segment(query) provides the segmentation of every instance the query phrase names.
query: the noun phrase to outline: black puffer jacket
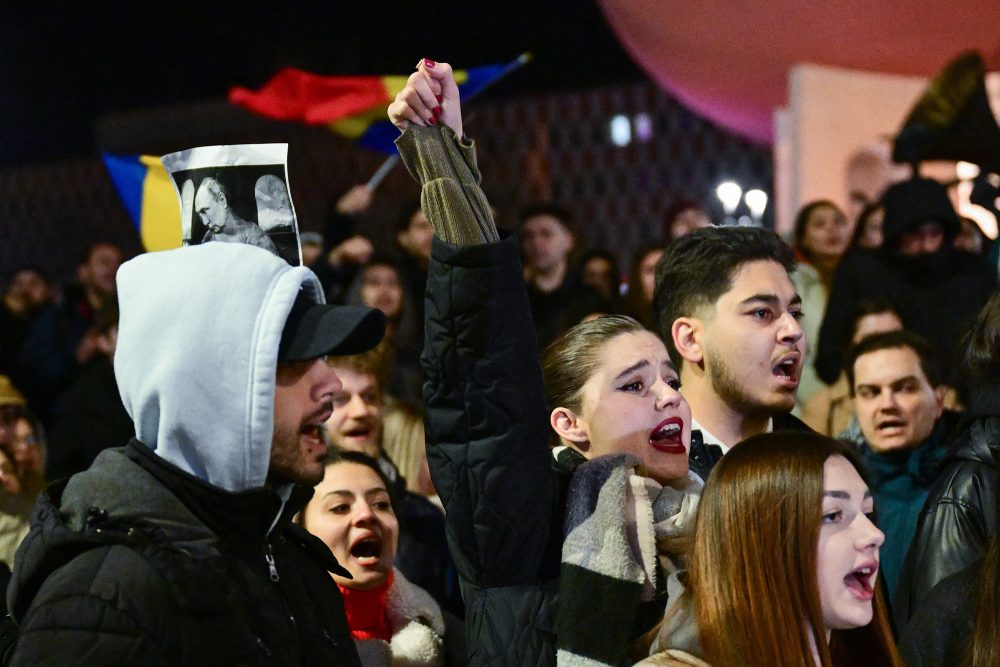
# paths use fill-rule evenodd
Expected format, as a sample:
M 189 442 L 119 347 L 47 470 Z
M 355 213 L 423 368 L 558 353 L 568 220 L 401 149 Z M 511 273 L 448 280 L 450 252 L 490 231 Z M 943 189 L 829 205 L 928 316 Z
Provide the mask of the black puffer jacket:
M 996 465 L 994 457 L 1000 455 L 1000 385 L 979 389 L 972 397 L 957 438 L 943 464 L 942 471 L 930 493 L 919 518 L 918 525 L 904 564 L 893 606 L 897 628 L 903 628 L 937 583 L 983 557 L 990 537 L 997 532 L 996 497 Z
M 171 466 L 134 439 L 126 448 L 103 451 L 91 468 L 44 494 L 36 508 L 31 532 L 18 553 L 18 564 L 9 592 L 10 610 L 21 627 L 13 665 L 249 665 L 286 664 L 360 665 L 347 627 L 340 593 L 326 570 L 344 572 L 321 541 L 289 522 L 292 514 L 311 497 L 311 489 L 297 487 L 283 509 L 276 493 L 265 489 L 234 493 L 225 492 Z
M 548 442 L 549 427 L 537 347 L 516 246 L 511 238 L 502 243 L 462 247 L 449 246 L 435 238 L 427 287 L 425 352 L 422 360 L 428 380 L 424 390 L 429 468 L 447 513 L 448 538 L 464 592 L 470 665 L 555 665 L 556 646 L 555 625 L 565 499 L 569 473 L 554 470 Z

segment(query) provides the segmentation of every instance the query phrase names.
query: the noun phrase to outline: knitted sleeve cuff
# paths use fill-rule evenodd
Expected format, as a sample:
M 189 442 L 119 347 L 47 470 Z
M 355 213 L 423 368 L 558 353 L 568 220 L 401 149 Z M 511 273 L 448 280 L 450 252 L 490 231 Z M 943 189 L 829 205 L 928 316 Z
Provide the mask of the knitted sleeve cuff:
M 498 242 L 499 238 L 489 204 L 479 184 L 481 176 L 476 163 L 475 144 L 468 140 L 460 140 L 451 129 L 445 126 L 425 127 L 412 125 L 395 140 L 401 157 L 409 172 L 422 185 L 421 206 L 439 238 L 454 245 L 471 245 Z

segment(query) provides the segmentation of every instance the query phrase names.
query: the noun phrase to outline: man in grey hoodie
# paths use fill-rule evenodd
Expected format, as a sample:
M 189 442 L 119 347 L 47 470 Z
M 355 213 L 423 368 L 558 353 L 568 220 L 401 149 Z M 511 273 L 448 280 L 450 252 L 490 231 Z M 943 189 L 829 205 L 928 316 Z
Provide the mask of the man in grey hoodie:
M 323 544 L 290 521 L 312 495 L 312 486 L 322 478 L 325 447 L 319 430 L 332 411 L 331 397 L 341 383 L 324 359 L 326 354 L 355 354 L 376 345 L 384 333 L 384 317 L 375 309 L 325 305 L 318 279 L 305 267 L 293 267 L 266 251 L 248 245 L 212 243 L 140 256 L 122 266 L 118 278 L 121 313 L 114 374 L 137 435 L 124 448 L 105 450 L 88 470 L 52 486 L 38 503 L 8 592 L 11 612 L 19 626 L 13 664 L 359 664 L 347 626 L 340 594 L 329 572 L 345 573 Z

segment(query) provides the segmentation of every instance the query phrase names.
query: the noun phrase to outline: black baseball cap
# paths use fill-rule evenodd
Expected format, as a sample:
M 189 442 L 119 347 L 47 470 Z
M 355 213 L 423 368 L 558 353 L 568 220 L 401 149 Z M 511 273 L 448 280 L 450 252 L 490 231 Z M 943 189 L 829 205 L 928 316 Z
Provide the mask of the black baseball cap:
M 339 355 L 357 354 L 375 347 L 384 337 L 386 319 L 380 310 L 363 306 L 346 306 L 315 303 L 300 289 L 283 329 L 277 358 L 281 362 L 305 361 L 330 354 Z

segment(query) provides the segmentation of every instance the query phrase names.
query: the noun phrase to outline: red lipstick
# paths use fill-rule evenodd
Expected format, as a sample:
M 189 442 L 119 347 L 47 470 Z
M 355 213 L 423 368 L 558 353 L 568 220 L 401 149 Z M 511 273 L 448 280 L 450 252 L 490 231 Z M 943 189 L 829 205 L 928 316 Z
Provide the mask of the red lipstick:
M 668 454 L 686 454 L 687 452 L 683 442 L 683 433 L 684 421 L 679 417 L 671 417 L 663 421 L 655 427 L 650 435 L 649 440 L 650 445 L 658 451 Z

